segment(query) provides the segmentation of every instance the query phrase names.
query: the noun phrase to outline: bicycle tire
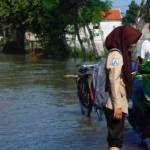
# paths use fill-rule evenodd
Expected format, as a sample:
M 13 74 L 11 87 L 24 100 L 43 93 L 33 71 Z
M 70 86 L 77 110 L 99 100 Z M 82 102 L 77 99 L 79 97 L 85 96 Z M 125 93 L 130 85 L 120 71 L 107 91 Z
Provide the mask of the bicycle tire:
M 82 77 L 78 79 L 77 84 L 77 89 L 79 101 L 81 109 L 81 112 L 82 114 L 87 116 L 90 117 L 92 111 L 93 103 L 91 99 L 90 92 L 90 90 L 88 82 L 88 78 L 86 77 Z

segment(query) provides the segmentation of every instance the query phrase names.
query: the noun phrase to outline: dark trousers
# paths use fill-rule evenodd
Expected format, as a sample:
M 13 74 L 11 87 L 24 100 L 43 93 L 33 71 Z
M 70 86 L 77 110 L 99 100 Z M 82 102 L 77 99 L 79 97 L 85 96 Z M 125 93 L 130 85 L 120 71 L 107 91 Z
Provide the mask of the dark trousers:
M 123 118 L 120 120 L 115 119 L 114 116 L 114 111 L 110 109 L 106 108 L 105 109 L 105 115 L 107 123 L 108 132 L 108 136 L 107 139 L 109 147 L 116 147 L 121 148 L 123 143 L 123 134 L 124 128 L 125 114 L 123 114 Z

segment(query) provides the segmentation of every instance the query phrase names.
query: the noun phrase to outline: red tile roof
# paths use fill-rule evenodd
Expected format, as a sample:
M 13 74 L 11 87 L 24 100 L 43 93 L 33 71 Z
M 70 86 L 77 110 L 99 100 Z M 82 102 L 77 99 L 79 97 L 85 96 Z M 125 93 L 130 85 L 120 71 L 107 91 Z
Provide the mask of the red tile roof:
M 121 14 L 120 10 L 116 8 L 117 9 L 112 9 L 105 12 L 104 13 L 104 19 L 107 20 L 121 20 L 122 17 Z

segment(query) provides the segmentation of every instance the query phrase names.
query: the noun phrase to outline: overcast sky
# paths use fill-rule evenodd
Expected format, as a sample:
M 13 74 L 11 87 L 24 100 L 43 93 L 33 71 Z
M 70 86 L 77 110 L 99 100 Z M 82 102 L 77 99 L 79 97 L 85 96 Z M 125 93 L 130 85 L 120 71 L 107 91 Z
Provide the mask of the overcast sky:
M 128 6 L 131 2 L 133 0 L 112 0 L 113 2 L 113 7 L 115 7 L 120 8 L 123 13 L 125 13 L 125 12 L 128 8 Z M 141 0 L 134 0 L 139 4 L 140 4 Z

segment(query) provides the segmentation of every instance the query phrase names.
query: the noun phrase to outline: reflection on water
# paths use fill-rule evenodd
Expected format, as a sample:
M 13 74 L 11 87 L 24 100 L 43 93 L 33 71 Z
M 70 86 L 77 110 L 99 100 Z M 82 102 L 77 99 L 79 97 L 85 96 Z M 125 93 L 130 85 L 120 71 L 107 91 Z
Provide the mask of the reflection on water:
M 64 79 L 63 74 L 76 73 L 75 65 L 81 62 L 78 60 L 76 61 L 72 59 L 65 61 L 47 60 L 33 61 L 27 56 L 16 56 L 0 55 L 0 118 L 0 150 L 73 150 L 80 150 L 84 149 L 89 150 L 107 150 L 106 137 L 106 127 L 105 122 L 98 123 L 94 115 L 91 119 L 81 116 L 77 100 L 75 85 L 75 81 L 70 79 Z M 137 147 L 138 139 L 129 129 L 126 133 L 125 144 L 124 150 L 128 150 Z

